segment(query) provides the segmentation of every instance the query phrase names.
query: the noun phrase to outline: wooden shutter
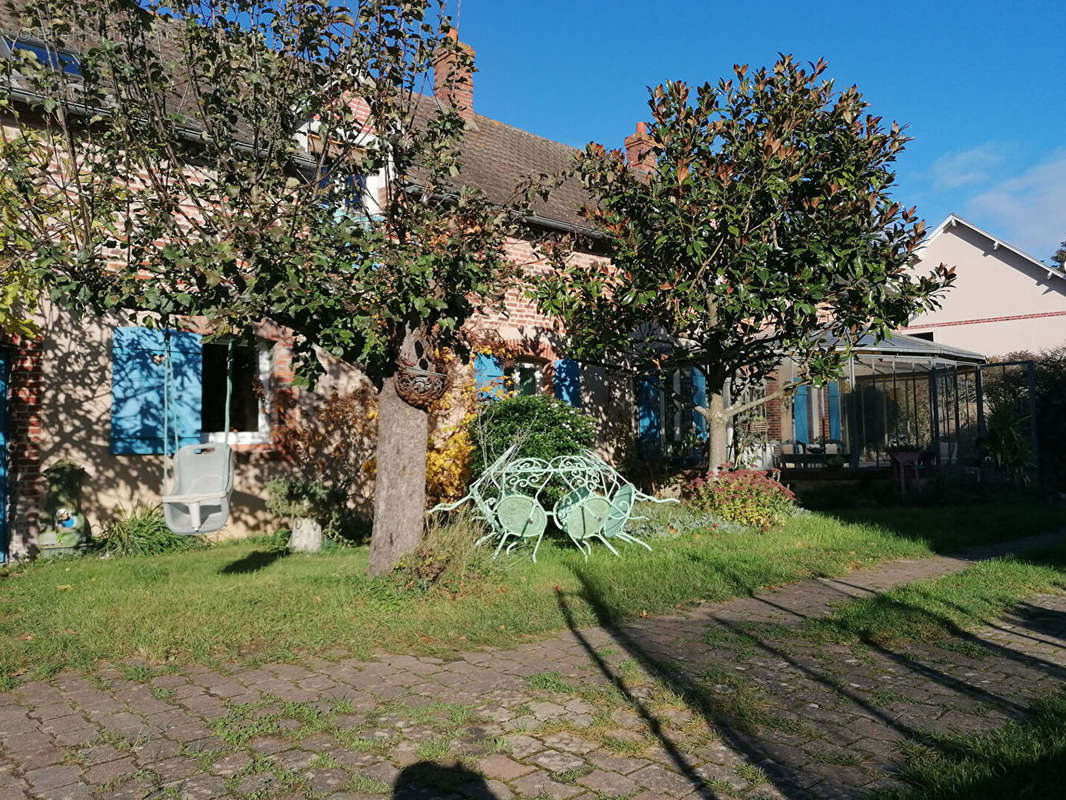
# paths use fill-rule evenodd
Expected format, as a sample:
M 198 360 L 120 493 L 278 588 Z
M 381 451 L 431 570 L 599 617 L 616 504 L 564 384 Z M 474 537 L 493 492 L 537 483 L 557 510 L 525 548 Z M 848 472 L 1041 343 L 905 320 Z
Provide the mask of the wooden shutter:
M 662 423 L 661 414 L 661 393 L 652 376 L 644 376 L 637 379 L 637 406 L 638 448 L 642 456 L 646 458 L 653 458 L 658 456 L 661 451 Z
M 504 390 L 504 372 L 501 362 L 494 356 L 487 354 L 478 354 L 474 361 L 475 387 L 478 401 L 498 399 Z
M 794 440 L 798 442 L 806 443 L 810 442 L 809 407 L 809 385 L 804 385 L 797 388 L 794 396 L 793 409 L 793 418 Z
M 200 335 L 178 331 L 170 331 L 170 353 L 173 379 L 169 399 L 169 440 L 164 447 L 164 404 L 166 335 L 163 330 L 140 327 L 115 328 L 113 339 L 111 427 L 110 437 L 111 452 L 115 454 L 160 454 L 173 451 L 175 434 L 179 446 L 201 442 L 202 380 L 202 344 Z
M 578 361 L 571 359 L 559 359 L 554 362 L 554 393 L 556 398 L 574 407 L 581 407 L 580 378 L 580 367 Z
M 694 367 L 691 370 L 692 402 L 694 406 L 707 407 L 707 400 L 706 377 L 698 368 Z M 708 437 L 708 427 L 706 418 L 694 409 L 692 413 L 693 424 L 697 437 L 702 441 L 706 441 Z

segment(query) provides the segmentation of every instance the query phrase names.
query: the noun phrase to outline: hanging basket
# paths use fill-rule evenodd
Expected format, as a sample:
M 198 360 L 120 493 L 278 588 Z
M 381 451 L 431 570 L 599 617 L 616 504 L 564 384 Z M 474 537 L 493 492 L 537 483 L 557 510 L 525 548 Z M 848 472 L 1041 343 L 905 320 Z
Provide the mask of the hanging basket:
M 446 374 L 420 368 L 409 361 L 403 360 L 396 375 L 395 386 L 398 395 L 407 403 L 417 408 L 426 409 L 443 396 L 447 389 L 448 383 L 448 378 Z

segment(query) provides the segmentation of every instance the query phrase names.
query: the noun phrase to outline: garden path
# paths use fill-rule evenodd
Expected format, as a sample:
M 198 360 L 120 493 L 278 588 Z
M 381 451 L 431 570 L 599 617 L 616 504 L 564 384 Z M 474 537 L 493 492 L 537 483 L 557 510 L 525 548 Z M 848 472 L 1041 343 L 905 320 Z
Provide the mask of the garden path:
M 797 623 L 824 614 L 843 599 L 870 595 L 900 584 L 961 571 L 976 560 L 1062 541 L 1061 531 L 950 557 L 893 562 L 835 579 L 811 580 L 671 616 L 641 619 L 616 627 L 577 628 L 512 649 L 467 653 L 454 660 L 385 655 L 374 661 L 309 658 L 299 664 L 194 666 L 163 674 L 140 664 L 105 666 L 92 675 L 66 673 L 0 694 L 0 800 L 102 798 L 441 798 L 640 798 L 854 798 L 893 784 L 892 766 L 901 744 L 940 730 L 981 731 L 1023 716 L 1028 702 L 1055 689 L 1066 676 L 1066 596 L 1034 596 L 995 625 L 957 635 L 939 645 L 915 643 L 899 648 L 827 644 L 804 637 Z M 583 597 L 596 605 L 593 586 Z

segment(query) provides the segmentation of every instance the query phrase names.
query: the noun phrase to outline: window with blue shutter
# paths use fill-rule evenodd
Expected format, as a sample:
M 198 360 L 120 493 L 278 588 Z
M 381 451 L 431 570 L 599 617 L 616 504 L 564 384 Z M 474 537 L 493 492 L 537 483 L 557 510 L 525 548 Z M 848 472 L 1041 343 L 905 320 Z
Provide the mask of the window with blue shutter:
M 110 438 L 111 452 L 115 454 L 160 454 L 173 451 L 176 435 L 178 446 L 201 442 L 203 356 L 201 336 L 194 333 L 171 331 L 169 346 L 173 379 L 169 397 L 169 439 L 164 450 L 164 393 L 166 369 L 166 331 L 141 327 L 115 328 L 113 340 L 111 426 Z
M 706 378 L 702 371 L 694 366 L 691 370 L 692 398 L 693 406 L 707 408 L 707 399 Z M 705 442 L 708 437 L 708 427 L 706 418 L 694 409 L 692 413 L 693 426 L 698 439 Z
M 477 400 L 490 400 L 499 398 L 504 390 L 504 371 L 500 360 L 490 354 L 477 354 L 474 360 L 475 385 Z
M 8 469 L 7 465 L 8 407 L 9 352 L 0 348 L 0 564 L 6 560 L 8 549 Z
M 573 407 L 581 407 L 580 380 L 580 368 L 578 362 L 572 359 L 559 359 L 554 362 L 554 389 L 555 397 Z
M 797 388 L 794 396 L 793 407 L 793 418 L 794 440 L 798 442 L 809 443 L 810 439 L 809 400 L 809 385 L 804 385 Z
M 661 392 L 653 376 L 644 376 L 637 379 L 637 407 L 638 449 L 641 455 L 646 458 L 653 458 L 659 456 L 661 452 L 662 422 Z

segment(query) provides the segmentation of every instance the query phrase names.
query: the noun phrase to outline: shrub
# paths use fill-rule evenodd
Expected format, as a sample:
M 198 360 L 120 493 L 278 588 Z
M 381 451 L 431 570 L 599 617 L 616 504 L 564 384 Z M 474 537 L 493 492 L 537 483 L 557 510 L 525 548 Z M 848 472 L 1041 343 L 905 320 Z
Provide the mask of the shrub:
M 520 395 L 483 404 L 476 419 L 471 422 L 470 430 L 475 449 L 474 473 L 479 474 L 512 443 L 519 443 L 517 457 L 533 457 L 549 460 L 557 456 L 577 454 L 593 446 L 596 439 L 596 428 L 592 418 L 580 410 L 546 395 Z
M 499 573 L 500 567 L 492 557 L 492 547 L 477 547 L 476 542 L 484 533 L 483 527 L 467 512 L 452 517 L 448 524 L 431 524 L 418 548 L 402 558 L 393 573 L 394 580 L 403 589 L 423 591 L 436 590 L 455 597 L 465 593 Z
M 99 549 L 107 553 L 118 556 L 139 555 L 152 555 L 193 548 L 199 544 L 197 537 L 177 535 L 168 529 L 162 510 L 158 507 L 152 507 L 139 505 L 129 509 L 121 509 L 105 529 L 103 537 L 98 543 Z
M 714 480 L 699 478 L 685 487 L 684 496 L 689 503 L 698 509 L 719 514 L 726 519 L 763 530 L 767 530 L 790 516 L 795 509 L 795 495 L 785 486 L 765 472 L 754 470 L 738 470 L 724 473 Z

